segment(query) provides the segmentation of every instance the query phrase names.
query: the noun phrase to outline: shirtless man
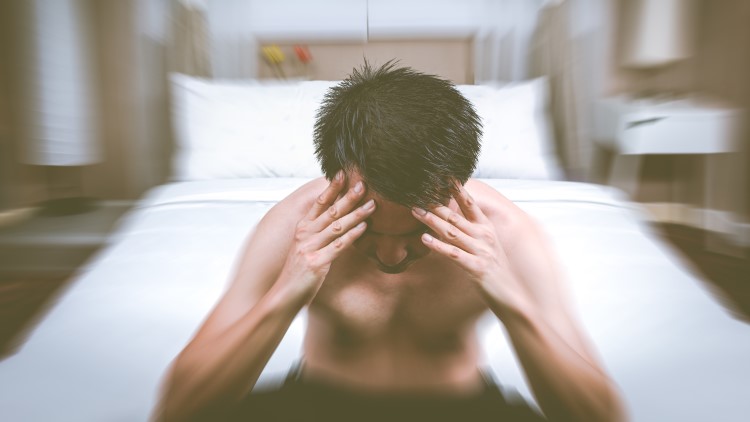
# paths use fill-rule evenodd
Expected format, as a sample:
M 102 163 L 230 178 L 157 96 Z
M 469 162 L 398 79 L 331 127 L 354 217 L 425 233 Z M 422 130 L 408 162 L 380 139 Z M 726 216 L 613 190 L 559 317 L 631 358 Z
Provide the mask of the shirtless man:
M 171 368 L 158 416 L 165 421 L 215 419 L 221 410 L 245 408 L 248 420 L 268 420 L 258 416 L 263 404 L 301 410 L 305 420 L 318 420 L 305 406 L 304 396 L 322 389 L 336 397 L 330 405 L 334 410 L 375 398 L 420 397 L 431 408 L 454 399 L 475 411 L 490 395 L 488 411 L 505 418 L 502 393 L 489 387 L 479 367 L 480 350 L 474 324 L 488 308 L 506 328 L 540 408 L 549 420 L 617 421 L 625 418 L 618 394 L 568 307 L 561 271 L 552 248 L 532 219 L 495 189 L 470 178 L 478 159 L 481 124 L 470 103 L 446 81 L 389 63 L 376 70 L 366 64 L 328 93 L 318 114 L 315 130 L 316 151 L 326 177 L 310 182 L 273 207 L 259 223 L 247 243 L 242 260 L 231 286 Z M 308 324 L 304 345 L 304 367 L 293 384 L 321 387 L 274 402 L 273 394 L 254 401 L 249 393 L 296 315 L 308 305 Z M 495 415 L 474 413 L 460 420 L 488 420 Z M 412 420 L 428 420 L 411 414 Z

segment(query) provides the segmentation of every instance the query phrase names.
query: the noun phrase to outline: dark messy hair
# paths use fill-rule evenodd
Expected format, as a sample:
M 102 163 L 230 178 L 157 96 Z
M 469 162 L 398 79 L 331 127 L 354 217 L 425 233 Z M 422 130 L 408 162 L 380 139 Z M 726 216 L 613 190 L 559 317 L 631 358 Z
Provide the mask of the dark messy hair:
M 447 203 L 456 187 L 455 182 L 465 183 L 474 171 L 480 150 L 481 122 L 470 102 L 457 91 L 451 82 L 432 75 L 424 74 L 407 67 L 397 67 L 393 60 L 374 70 L 367 61 L 342 82 L 328 91 L 317 114 L 314 135 L 316 154 L 326 177 L 331 180 L 339 170 L 358 171 L 369 189 L 386 199 L 409 207 L 418 206 L 423 208 Z

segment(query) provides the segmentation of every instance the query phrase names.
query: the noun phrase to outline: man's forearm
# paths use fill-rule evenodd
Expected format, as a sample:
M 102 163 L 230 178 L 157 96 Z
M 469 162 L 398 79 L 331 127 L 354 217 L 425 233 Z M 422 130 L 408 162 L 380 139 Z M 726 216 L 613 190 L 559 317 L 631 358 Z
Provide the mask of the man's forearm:
M 585 357 L 563 339 L 539 313 L 534 312 L 529 309 L 517 309 L 511 314 L 505 313 L 502 319 L 538 402 L 547 417 L 552 421 L 621 421 L 626 419 L 624 410 L 615 387 L 609 378 L 600 367 Z
M 221 335 L 192 341 L 176 360 L 168 378 L 166 388 L 159 411 L 159 420 L 170 421 L 193 420 L 195 416 L 207 411 L 234 403 L 251 390 L 265 366 L 305 301 L 281 289 L 272 288 L 265 296 L 240 319 L 228 328 Z

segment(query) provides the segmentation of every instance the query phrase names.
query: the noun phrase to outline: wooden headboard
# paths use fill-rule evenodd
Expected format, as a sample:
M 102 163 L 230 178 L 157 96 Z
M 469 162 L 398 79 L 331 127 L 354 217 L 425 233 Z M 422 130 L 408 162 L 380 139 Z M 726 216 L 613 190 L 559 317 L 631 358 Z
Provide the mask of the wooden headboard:
M 437 75 L 458 84 L 474 84 L 473 53 L 473 39 L 468 38 L 437 40 L 433 39 L 417 40 L 394 40 L 372 41 L 365 43 L 347 43 L 299 42 L 308 48 L 312 56 L 312 61 L 306 66 L 299 62 L 294 52 L 294 42 L 263 42 L 260 46 L 278 45 L 286 57 L 281 65 L 284 75 L 289 78 L 305 78 L 313 80 L 341 80 L 351 73 L 352 69 L 361 65 L 365 58 L 373 65 L 380 65 L 392 59 L 397 59 L 403 65 L 412 67 L 422 72 Z M 258 60 L 258 74 L 260 78 L 277 78 L 277 73 L 265 60 Z

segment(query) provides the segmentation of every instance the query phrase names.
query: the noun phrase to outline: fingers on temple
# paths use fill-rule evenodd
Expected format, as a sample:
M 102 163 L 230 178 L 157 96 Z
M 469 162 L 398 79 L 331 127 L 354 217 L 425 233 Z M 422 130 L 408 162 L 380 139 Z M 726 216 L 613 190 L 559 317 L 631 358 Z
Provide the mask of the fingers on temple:
M 350 187 L 339 199 L 334 201 L 327 209 L 327 210 L 318 216 L 313 225 L 318 232 L 323 230 L 334 222 L 346 216 L 353 211 L 364 196 L 366 190 L 363 182 L 359 181 L 355 185 Z
M 475 224 L 459 213 L 444 206 L 439 206 L 432 210 L 432 213 L 440 219 L 455 227 L 472 237 L 477 237 L 479 234 L 475 227 Z
M 340 170 L 331 181 L 325 190 L 317 197 L 315 202 L 307 214 L 306 219 L 312 221 L 316 219 L 323 214 L 333 205 L 338 195 L 344 187 L 345 183 L 344 184 L 345 179 L 343 170 Z
M 375 201 L 371 199 L 366 203 L 342 217 L 331 222 L 317 234 L 316 246 L 322 248 L 326 245 L 332 242 L 336 242 L 336 239 L 346 235 L 348 233 L 357 228 L 358 224 L 362 222 L 370 216 L 375 210 Z
M 486 221 L 486 217 L 471 195 L 469 193 L 464 186 L 458 186 L 457 193 L 455 198 L 464 216 L 471 221 L 480 222 Z
M 472 253 L 476 252 L 479 246 L 476 239 L 472 238 L 473 229 L 468 221 L 451 210 L 446 207 L 437 207 L 434 212 L 413 210 L 414 216 L 420 221 L 429 227 L 442 241 L 455 246 Z
M 422 242 L 430 249 L 454 261 L 469 272 L 474 272 L 476 257 L 458 246 L 443 241 L 427 233 L 422 235 Z
M 345 232 L 341 235 L 335 238 L 319 250 L 319 254 L 322 260 L 330 262 L 337 258 L 341 253 L 355 242 L 364 232 L 366 228 L 366 223 L 362 221 Z

